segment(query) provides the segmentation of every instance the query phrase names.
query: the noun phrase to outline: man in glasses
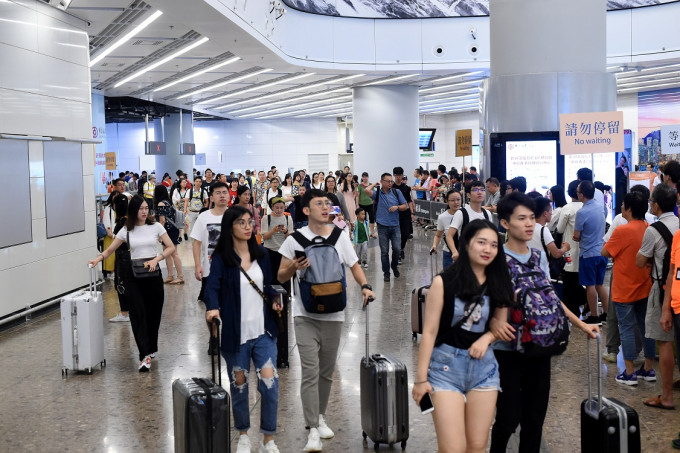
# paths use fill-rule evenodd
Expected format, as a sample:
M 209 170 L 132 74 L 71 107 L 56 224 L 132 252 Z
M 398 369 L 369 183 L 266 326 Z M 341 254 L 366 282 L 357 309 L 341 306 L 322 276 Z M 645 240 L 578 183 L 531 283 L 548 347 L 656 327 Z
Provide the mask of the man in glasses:
M 390 281 L 390 266 L 396 278 L 399 278 L 400 274 L 398 268 L 401 246 L 400 211 L 408 211 L 408 204 L 401 191 L 393 187 L 394 180 L 392 174 L 388 173 L 381 174 L 380 190 L 374 191 L 373 199 L 381 256 L 382 269 L 385 283 Z M 392 249 L 392 260 L 390 265 L 389 252 L 391 242 Z
M 198 302 L 203 302 L 204 292 L 207 280 L 210 270 L 210 261 L 220 235 L 222 218 L 224 213 L 228 208 L 229 194 L 228 186 L 224 182 L 215 181 L 209 190 L 210 203 L 214 203 L 214 207 L 199 214 L 191 231 L 191 237 L 193 241 L 192 249 L 195 266 L 195 276 L 197 280 L 201 282 L 201 288 L 198 297 Z M 217 350 L 216 339 L 211 336 L 208 353 L 213 355 Z
M 491 213 L 482 207 L 486 194 L 485 184 L 479 180 L 475 180 L 465 186 L 466 195 L 469 200 L 469 204 L 455 213 L 452 219 L 451 224 L 446 233 L 446 243 L 452 255 L 452 260 L 455 261 L 458 257 L 458 251 L 454 242 L 454 236 L 458 234 L 459 239 L 462 231 L 467 224 L 473 220 L 480 219 L 485 219 L 491 221 Z

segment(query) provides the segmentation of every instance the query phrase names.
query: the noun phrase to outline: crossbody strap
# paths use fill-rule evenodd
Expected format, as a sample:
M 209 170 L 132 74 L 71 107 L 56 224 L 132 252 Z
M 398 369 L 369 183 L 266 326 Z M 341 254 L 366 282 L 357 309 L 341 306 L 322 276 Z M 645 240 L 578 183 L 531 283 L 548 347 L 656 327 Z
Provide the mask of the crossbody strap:
M 243 267 L 239 265 L 240 270 L 249 282 L 250 284 L 257 292 L 262 298 L 265 303 L 269 302 L 268 301 L 268 298 L 249 275 L 243 268 Z

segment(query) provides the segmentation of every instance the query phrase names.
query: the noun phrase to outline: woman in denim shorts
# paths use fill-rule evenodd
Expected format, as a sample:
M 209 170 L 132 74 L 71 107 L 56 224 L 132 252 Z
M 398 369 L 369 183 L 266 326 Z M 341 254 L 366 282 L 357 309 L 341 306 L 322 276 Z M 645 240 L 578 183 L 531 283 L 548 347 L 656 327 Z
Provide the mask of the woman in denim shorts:
M 456 451 L 485 452 L 490 428 L 494 415 L 497 395 L 500 388 L 498 366 L 493 351 L 489 346 L 496 339 L 489 329 L 489 321 L 497 308 L 509 306 L 512 302 L 512 289 L 501 239 L 494 225 L 487 220 L 474 220 L 467 225 L 462 233 L 459 259 L 434 279 L 427 296 L 422 339 L 419 352 L 416 380 L 413 389 L 413 397 L 417 404 L 427 392 L 431 394 L 434 406 L 433 417 L 438 440 L 439 452 Z

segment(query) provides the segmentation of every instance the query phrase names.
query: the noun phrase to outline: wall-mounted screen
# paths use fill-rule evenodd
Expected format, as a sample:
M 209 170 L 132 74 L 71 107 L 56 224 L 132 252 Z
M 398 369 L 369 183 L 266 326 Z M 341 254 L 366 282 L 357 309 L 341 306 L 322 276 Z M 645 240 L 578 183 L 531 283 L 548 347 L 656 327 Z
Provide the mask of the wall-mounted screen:
M 85 227 L 84 192 L 82 157 L 82 147 L 80 143 L 56 141 L 44 142 L 45 199 L 46 209 L 47 239 L 84 231 Z
M 557 148 L 557 142 L 554 140 L 533 140 L 529 141 L 510 141 L 506 142 L 506 179 L 509 180 L 517 176 L 524 176 L 527 181 L 527 192 L 536 191 L 544 195 L 551 186 L 555 185 Z
M 166 155 L 166 142 L 149 141 L 147 145 L 145 154 L 150 155 Z
M 428 150 L 432 149 L 433 140 L 435 135 L 436 129 L 430 128 L 420 128 L 419 131 L 419 149 L 423 149 Z
M 0 140 L 0 178 L 8 189 L 0 199 L 0 212 L 4 214 L 0 216 L 0 248 L 8 247 L 25 243 L 30 243 L 32 239 L 32 222 L 30 188 L 29 154 L 28 141 L 24 140 Z

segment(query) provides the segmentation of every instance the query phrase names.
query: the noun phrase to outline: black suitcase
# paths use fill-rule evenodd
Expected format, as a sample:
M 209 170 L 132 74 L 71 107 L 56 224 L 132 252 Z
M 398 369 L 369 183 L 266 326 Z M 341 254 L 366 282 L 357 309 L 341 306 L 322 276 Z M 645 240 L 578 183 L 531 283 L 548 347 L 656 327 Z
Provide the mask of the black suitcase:
M 423 326 L 423 317 L 425 310 L 425 302 L 430 286 L 429 284 L 412 290 L 411 305 L 411 318 L 412 340 L 417 342 L 417 335 L 422 334 Z M 438 266 L 436 256 L 433 261 L 433 253 L 430 251 L 430 259 L 431 281 L 438 272 Z
M 598 334 L 597 340 L 598 392 L 596 397 L 592 392 L 592 372 L 590 364 L 590 338 L 588 342 L 588 398 L 581 403 L 581 453 L 641 453 L 641 442 L 639 418 L 637 412 L 632 408 L 619 400 L 605 398 L 602 394 L 602 383 L 601 374 L 602 352 L 601 339 Z
M 221 386 L 219 320 L 216 319 L 217 339 L 217 370 L 218 378 L 216 382 L 215 355 L 211 355 L 212 380 L 207 378 L 189 378 L 177 379 L 172 383 L 173 397 L 173 410 L 175 445 L 175 453 L 217 453 L 230 452 L 230 396 Z
M 369 355 L 368 345 L 369 337 L 369 309 L 366 305 L 366 356 L 362 358 L 360 367 L 361 423 L 364 440 L 367 436 L 375 443 L 374 448 L 377 452 L 381 443 L 392 445 L 400 442 L 404 451 L 409 435 L 409 416 L 408 379 L 406 366 L 393 356 L 386 354 L 377 354 Z

